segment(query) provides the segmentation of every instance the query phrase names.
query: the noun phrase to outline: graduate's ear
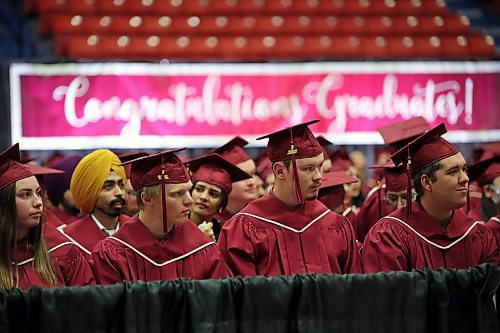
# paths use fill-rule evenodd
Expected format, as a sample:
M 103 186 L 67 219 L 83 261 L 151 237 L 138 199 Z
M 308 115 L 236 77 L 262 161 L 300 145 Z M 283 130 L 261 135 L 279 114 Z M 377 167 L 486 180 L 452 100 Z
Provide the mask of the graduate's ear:
M 151 206 L 152 199 L 147 193 L 143 192 L 141 192 L 141 194 L 140 198 L 143 206 Z
M 420 178 L 420 181 L 422 185 L 422 188 L 427 191 L 432 192 L 432 182 L 430 178 L 427 174 L 422 174 Z
M 276 162 L 272 164 L 272 167 L 275 177 L 278 179 L 284 180 L 285 178 L 286 167 L 284 163 L 282 162 Z

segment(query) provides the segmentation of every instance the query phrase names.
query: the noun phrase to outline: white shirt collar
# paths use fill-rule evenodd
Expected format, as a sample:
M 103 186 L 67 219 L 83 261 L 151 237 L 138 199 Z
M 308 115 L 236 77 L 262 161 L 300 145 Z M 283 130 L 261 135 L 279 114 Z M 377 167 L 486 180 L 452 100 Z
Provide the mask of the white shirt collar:
M 94 222 L 95 222 L 99 229 L 103 231 L 107 236 L 111 236 L 115 234 L 118 230 L 120 225 L 119 220 L 115 228 L 110 230 L 108 229 L 98 221 L 94 214 L 90 214 L 90 216 Z

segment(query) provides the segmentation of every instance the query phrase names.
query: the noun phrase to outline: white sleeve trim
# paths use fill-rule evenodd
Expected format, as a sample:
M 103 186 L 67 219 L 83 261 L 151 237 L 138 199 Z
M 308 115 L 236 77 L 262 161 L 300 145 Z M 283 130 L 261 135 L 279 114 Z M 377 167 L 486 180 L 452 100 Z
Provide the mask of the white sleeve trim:
M 113 236 L 111 236 L 106 238 L 111 239 L 112 239 L 117 241 L 121 243 L 132 250 L 139 255 L 155 266 L 160 267 L 162 267 L 169 264 L 179 260 L 183 259 L 200 250 L 213 244 L 215 244 L 215 242 L 211 242 L 204 244 L 201 246 L 192 250 L 191 251 L 180 256 L 166 261 L 162 263 L 157 263 L 134 247 L 126 242 Z
M 431 241 L 421 234 L 408 224 L 402 220 L 398 218 L 390 216 L 386 216 L 381 219 L 390 219 L 398 222 L 404 225 L 412 231 L 423 240 L 429 244 L 430 244 L 438 248 L 443 250 L 447 250 L 449 249 L 464 239 L 477 224 L 481 223 L 477 221 L 474 222 L 462 236 L 450 244 L 446 246 L 442 246 Z
M 371 189 L 368 193 L 365 199 L 366 200 L 372 196 L 375 192 L 379 190 L 384 189 L 386 188 L 386 184 L 382 184 L 381 186 L 376 186 Z
M 90 251 L 87 249 L 82 245 L 75 240 L 70 236 L 64 232 L 64 228 L 62 227 L 58 227 L 57 230 L 58 230 L 67 238 L 79 248 L 86 253 L 86 254 L 91 255 L 91 251 Z
M 498 223 L 500 223 L 500 219 L 496 217 L 491 217 L 490 219 Z
M 48 253 L 50 253 L 55 250 L 63 246 L 68 245 L 73 245 L 73 243 L 71 242 L 64 242 L 48 250 Z M 34 258 L 30 258 L 30 259 L 25 260 L 16 264 L 17 263 L 12 262 L 13 265 L 21 266 L 27 263 L 34 261 Z
M 252 217 L 268 223 L 273 224 L 291 231 L 297 233 L 301 233 L 308 229 L 310 226 L 319 220 L 332 210 L 328 209 L 310 222 L 300 230 L 298 230 L 289 226 L 280 223 L 263 217 L 248 213 L 240 212 L 234 215 L 244 215 Z

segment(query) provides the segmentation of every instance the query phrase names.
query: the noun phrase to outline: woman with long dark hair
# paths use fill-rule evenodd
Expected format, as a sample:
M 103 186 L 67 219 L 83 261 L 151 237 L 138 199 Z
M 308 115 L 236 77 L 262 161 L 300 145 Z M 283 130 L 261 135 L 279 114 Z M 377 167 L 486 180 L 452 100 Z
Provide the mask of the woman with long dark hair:
M 42 192 L 39 184 L 29 166 L 21 164 L 18 143 L 12 147 L 0 154 L 0 288 L 27 288 L 33 285 L 44 287 L 53 287 L 57 285 L 88 284 L 95 283 L 87 262 L 73 262 L 73 266 L 79 270 L 79 280 L 69 284 L 61 273 L 60 265 L 61 257 L 52 258 L 42 236 L 43 208 Z

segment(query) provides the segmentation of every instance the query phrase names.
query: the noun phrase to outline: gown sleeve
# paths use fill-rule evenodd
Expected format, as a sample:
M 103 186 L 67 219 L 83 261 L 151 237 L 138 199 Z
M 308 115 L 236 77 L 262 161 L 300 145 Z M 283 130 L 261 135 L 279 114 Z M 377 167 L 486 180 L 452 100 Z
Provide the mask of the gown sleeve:
M 51 257 L 51 261 L 53 265 L 60 274 L 61 282 L 66 286 L 75 286 L 92 285 L 96 283 L 96 282 L 89 264 L 86 259 L 77 247 L 72 244 L 65 244 L 50 253 Z
M 253 226 L 248 218 L 244 216 L 235 216 L 229 220 L 224 224 L 219 237 L 218 245 L 223 258 L 232 272 L 236 276 L 253 276 L 257 275 L 255 263 L 255 252 L 251 241 L 250 234 Z
M 408 263 L 407 254 L 405 250 L 405 234 L 401 227 L 397 225 L 393 222 L 388 220 L 382 219 L 370 230 L 365 239 L 362 251 L 362 264 L 364 273 L 386 272 L 393 271 L 408 271 Z
M 117 246 L 109 240 L 105 239 L 98 244 L 94 249 L 89 260 L 91 267 L 97 283 L 105 285 L 115 284 L 127 279 L 125 275 L 128 265 L 123 249 Z
M 496 265 L 500 265 L 500 261 L 499 246 L 496 238 L 494 234 L 491 229 L 490 229 L 484 225 L 478 225 L 478 231 L 483 235 L 481 235 L 483 246 L 483 252 L 481 260 L 481 263 L 491 263 Z
M 215 279 L 229 277 L 234 277 L 231 271 L 228 267 L 218 247 L 214 244 L 207 247 L 200 251 L 199 256 L 201 260 L 200 264 L 206 267 L 204 269 L 204 274 L 205 278 Z

